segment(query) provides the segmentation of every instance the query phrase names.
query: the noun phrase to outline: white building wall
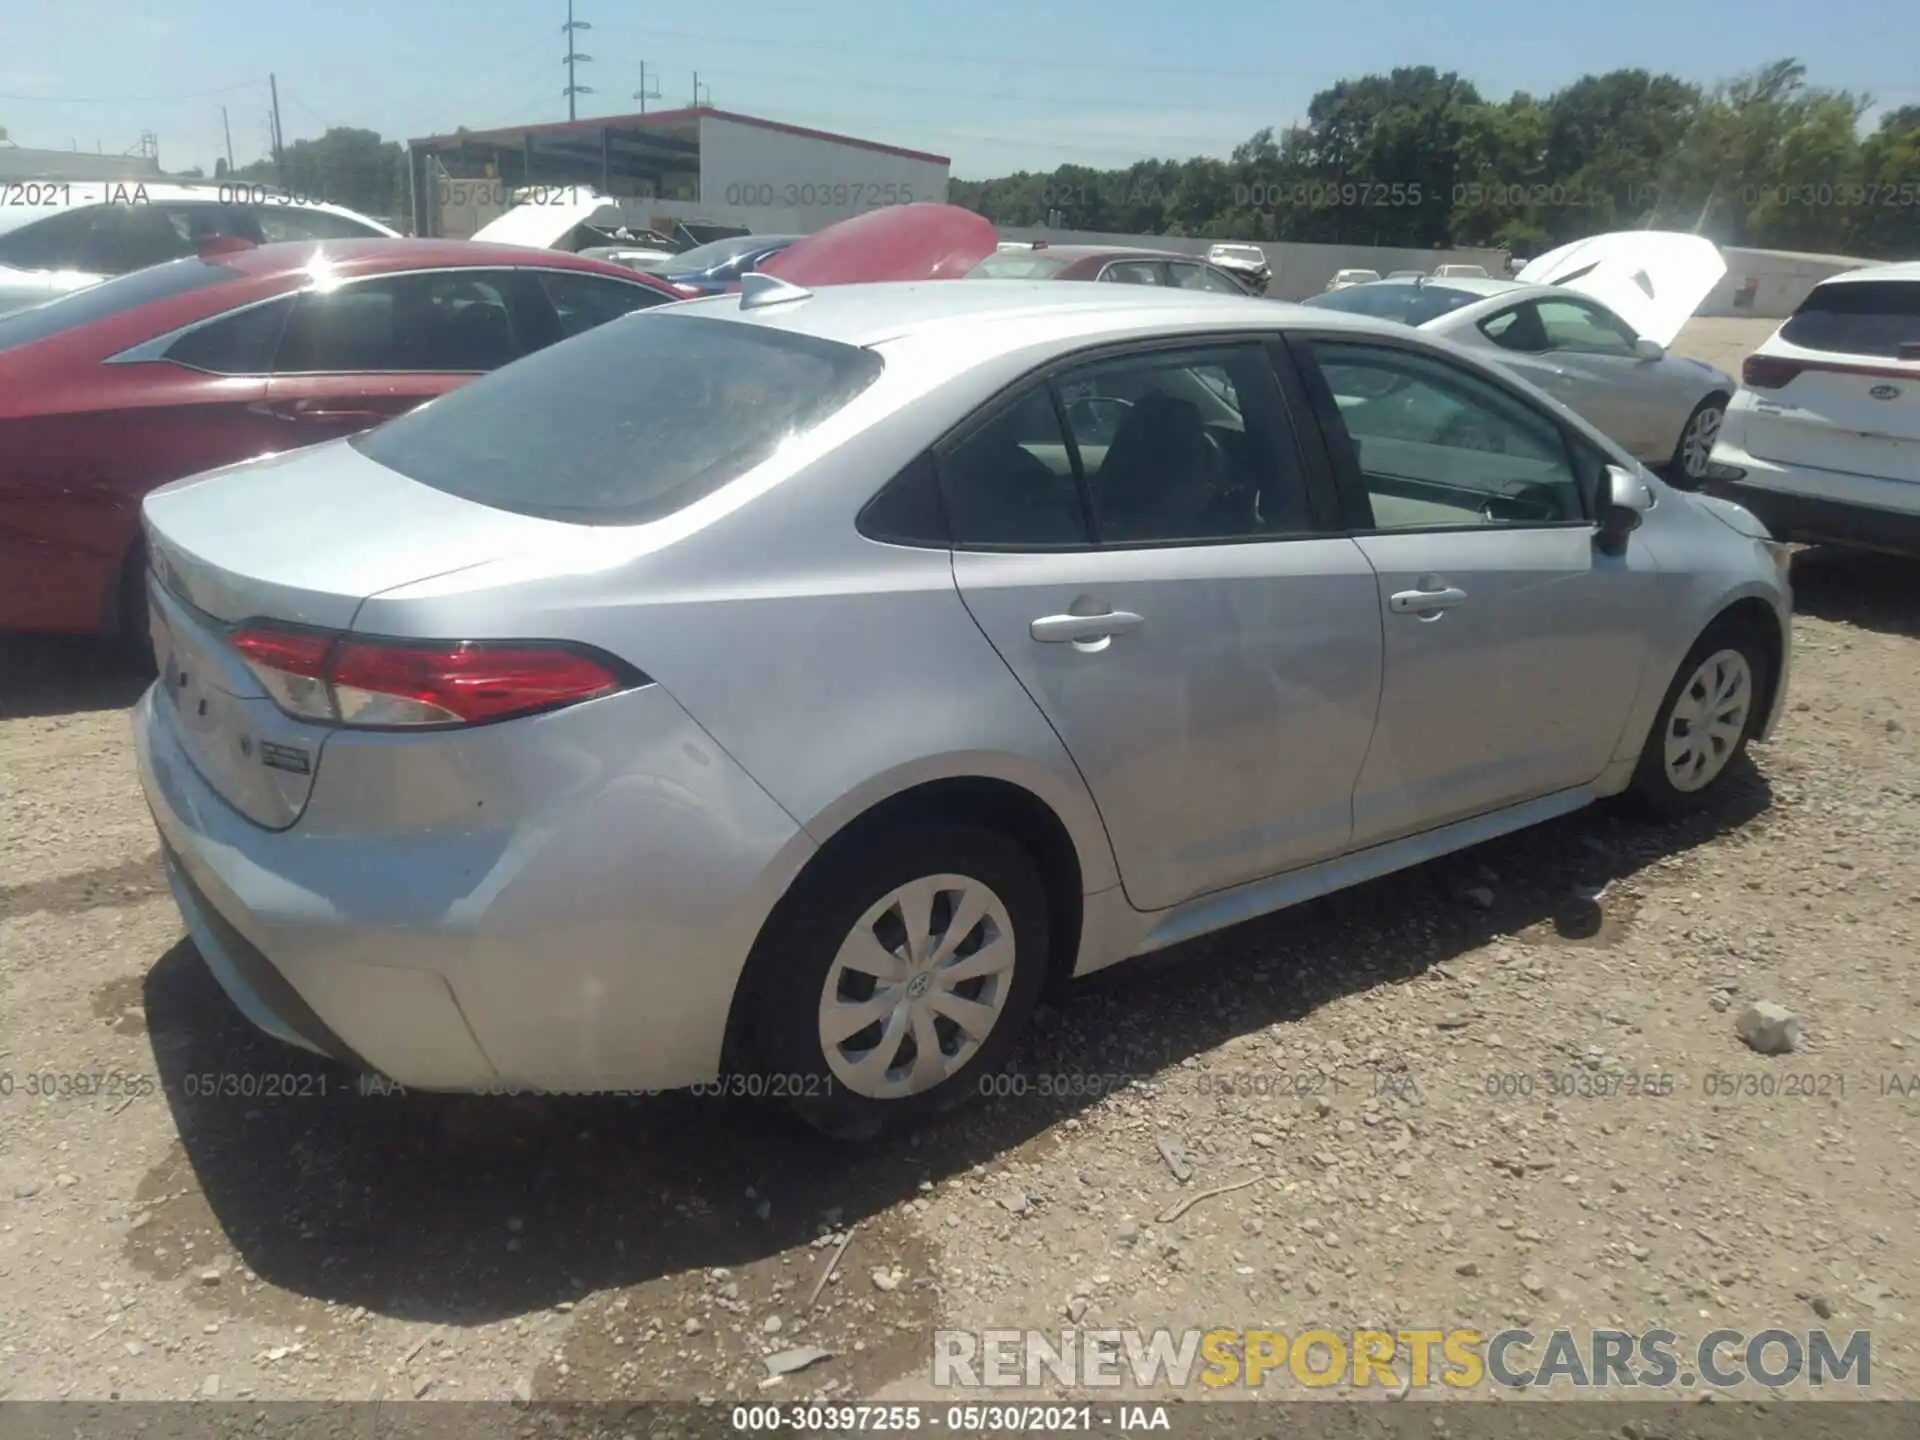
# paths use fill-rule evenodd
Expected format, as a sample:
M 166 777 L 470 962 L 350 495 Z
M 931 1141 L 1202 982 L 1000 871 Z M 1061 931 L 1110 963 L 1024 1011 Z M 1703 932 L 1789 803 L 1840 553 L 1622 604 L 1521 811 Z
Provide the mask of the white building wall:
M 806 233 L 884 205 L 922 201 L 946 202 L 948 165 L 714 117 L 700 120 L 700 208 L 705 214 L 749 227 L 757 233 Z
M 1700 308 L 1699 315 L 1783 319 L 1791 315 L 1806 296 L 1819 282 L 1843 272 L 1886 262 L 1849 257 L 1724 247 L 1722 252 L 1728 263 L 1728 272 Z

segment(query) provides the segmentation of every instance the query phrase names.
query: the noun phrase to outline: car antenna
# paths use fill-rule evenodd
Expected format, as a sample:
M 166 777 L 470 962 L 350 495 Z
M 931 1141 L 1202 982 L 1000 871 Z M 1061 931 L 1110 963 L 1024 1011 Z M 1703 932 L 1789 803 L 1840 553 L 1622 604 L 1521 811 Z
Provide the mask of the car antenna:
M 774 276 L 759 272 L 752 272 L 743 277 L 741 283 L 741 310 L 748 310 L 808 299 L 814 292 Z

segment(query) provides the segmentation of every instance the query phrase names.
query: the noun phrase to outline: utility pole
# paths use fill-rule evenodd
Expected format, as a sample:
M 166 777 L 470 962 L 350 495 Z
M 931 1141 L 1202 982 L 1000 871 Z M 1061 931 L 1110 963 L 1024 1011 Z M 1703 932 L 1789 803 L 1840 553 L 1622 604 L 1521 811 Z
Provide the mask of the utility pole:
M 710 86 L 706 87 L 707 93 L 704 103 L 702 98 L 702 86 L 696 70 L 693 74 L 693 108 L 700 108 L 703 103 L 711 104 Z
M 662 98 L 661 92 L 657 85 L 649 86 L 646 76 L 646 66 L 644 61 L 640 64 L 641 82 L 640 90 L 635 91 L 633 97 L 641 102 L 640 109 L 641 113 L 645 113 L 646 100 Z
M 230 175 L 234 168 L 230 125 L 227 107 L 222 105 L 223 130 L 225 138 L 226 159 L 228 166 L 228 171 Z
M 568 0 L 568 17 L 563 29 L 567 43 L 567 53 L 564 60 L 568 70 L 568 83 L 564 92 L 568 101 L 569 121 L 577 120 L 576 96 L 581 93 L 591 93 L 591 87 L 576 84 L 575 63 L 592 61 L 592 56 L 574 52 L 574 31 L 592 29 L 591 23 L 574 20 L 573 0 Z
M 270 89 L 272 105 L 272 143 L 276 183 L 283 187 L 286 183 L 284 161 L 283 136 L 277 92 L 277 77 L 270 72 Z

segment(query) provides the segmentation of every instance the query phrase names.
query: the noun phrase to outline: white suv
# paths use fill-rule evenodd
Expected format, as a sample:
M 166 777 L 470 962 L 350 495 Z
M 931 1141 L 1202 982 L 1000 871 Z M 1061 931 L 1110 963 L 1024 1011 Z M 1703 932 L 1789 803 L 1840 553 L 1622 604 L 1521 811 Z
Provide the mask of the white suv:
M 1766 523 L 1778 538 L 1920 555 L 1920 261 L 1850 271 L 1821 282 L 1794 313 L 1743 365 L 1742 385 L 1726 412 L 1705 487 L 1737 501 Z

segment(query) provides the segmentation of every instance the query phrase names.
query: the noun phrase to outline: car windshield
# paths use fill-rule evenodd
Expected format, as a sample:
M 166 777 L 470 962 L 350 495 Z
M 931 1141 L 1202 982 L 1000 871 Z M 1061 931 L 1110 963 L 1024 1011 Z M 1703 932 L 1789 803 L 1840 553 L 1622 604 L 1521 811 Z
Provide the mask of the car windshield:
M 1821 351 L 1902 359 L 1902 347 L 1920 346 L 1920 281 L 1850 281 L 1817 286 L 1781 330 L 1781 338 L 1796 346 Z
M 1370 283 L 1308 297 L 1304 303 L 1318 307 L 1394 321 L 1411 326 L 1419 326 L 1482 298 L 1472 292 L 1442 285 L 1387 284 Z
M 535 516 L 594 524 L 635 524 L 668 515 L 763 463 L 784 443 L 839 410 L 877 378 L 883 363 L 874 351 L 757 325 L 677 315 L 641 314 L 607 324 L 499 370 L 350 442 L 365 455 L 419 482 L 489 507 Z
M 660 267 L 658 273 L 669 276 L 701 273 L 766 245 L 769 241 L 763 236 L 747 235 L 729 237 L 698 246 L 674 257 L 672 261 Z
M 968 272 L 966 278 L 1001 279 L 1048 279 L 1065 268 L 1068 262 L 1059 258 L 1018 252 L 1004 252 L 987 257 Z
M 0 317 L 0 352 L 9 351 L 154 302 L 240 278 L 232 268 L 191 257 L 133 272 Z

